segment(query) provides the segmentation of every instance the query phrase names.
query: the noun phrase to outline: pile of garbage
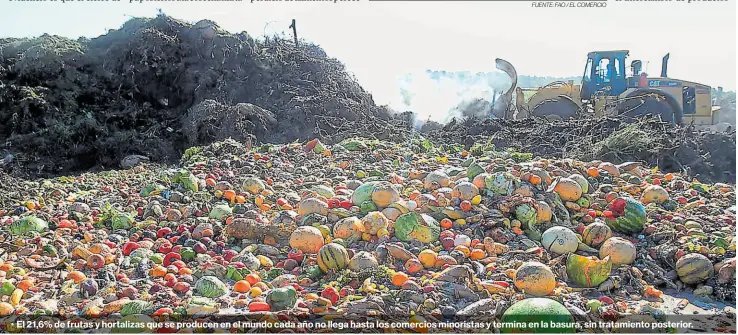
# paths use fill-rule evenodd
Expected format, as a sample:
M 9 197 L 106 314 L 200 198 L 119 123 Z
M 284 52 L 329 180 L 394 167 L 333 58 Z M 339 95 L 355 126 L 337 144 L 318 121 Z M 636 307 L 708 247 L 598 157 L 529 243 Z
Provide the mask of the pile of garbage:
M 5 174 L 0 175 L 0 223 L 3 239 L 0 245 L 0 317 L 16 316 L 115 317 L 151 320 L 168 317 L 235 315 L 263 320 L 317 320 L 390 318 L 419 323 L 466 319 L 517 322 L 536 315 L 562 323 L 559 332 L 576 331 L 573 321 L 664 320 L 665 315 L 689 314 L 696 309 L 735 303 L 736 245 L 735 186 L 721 183 L 708 184 L 637 163 L 535 158 L 529 154 L 479 145 L 468 151 L 462 145 L 437 147 L 421 141 L 401 145 L 383 141 L 353 138 L 328 146 L 317 140 L 255 147 L 232 139 L 187 149 L 176 167 L 143 162 L 129 169 L 29 181 L 16 180 Z M 735 330 L 735 314 L 720 310 L 701 314 L 702 323 L 690 327 L 712 331 Z M 20 331 L 7 322 L 5 331 Z
M 455 120 L 445 125 L 429 126 L 424 135 L 440 143 L 462 143 L 470 146 L 482 142 L 489 142 L 499 148 L 512 148 L 546 157 L 609 161 L 617 164 L 633 161 L 642 162 L 666 172 L 677 172 L 709 182 L 736 183 L 736 164 L 735 160 L 736 142 L 735 129 L 725 132 L 686 125 L 682 126 L 646 118 L 634 123 L 629 120 L 613 117 L 597 118 L 559 121 L 553 121 L 542 118 L 533 118 L 522 120 L 511 120 L 470 118 L 463 120 Z
M 302 41 L 298 45 L 283 39 L 254 40 L 247 32 L 232 34 L 221 29 L 213 21 L 203 20 L 193 24 L 162 15 L 154 18 L 133 18 L 118 29 L 96 38 L 73 40 L 58 36 L 43 35 L 37 38 L 0 38 L 0 138 L 2 142 L 0 168 L 18 175 L 55 176 L 89 170 L 94 167 L 101 169 L 118 168 L 120 160 L 129 155 L 143 155 L 157 162 L 174 163 L 188 147 L 231 138 L 242 140 L 250 136 L 262 142 L 282 143 L 319 137 L 325 140 L 340 141 L 361 132 L 382 139 L 403 140 L 410 124 L 394 117 L 387 108 L 375 105 L 370 94 L 363 89 L 338 60 L 331 58 L 318 46 Z

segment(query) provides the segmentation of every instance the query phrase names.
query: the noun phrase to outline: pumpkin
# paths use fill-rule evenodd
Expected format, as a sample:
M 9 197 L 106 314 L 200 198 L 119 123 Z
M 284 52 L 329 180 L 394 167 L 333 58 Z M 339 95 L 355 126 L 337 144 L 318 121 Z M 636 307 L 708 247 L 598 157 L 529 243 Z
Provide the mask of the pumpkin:
M 388 228 L 389 224 L 388 220 L 382 212 L 375 211 L 370 212 L 361 219 L 361 225 L 363 233 L 367 233 L 371 235 L 376 235 L 382 229 Z
M 394 188 L 392 184 L 388 182 L 381 182 L 375 186 L 371 194 L 371 200 L 378 206 L 382 208 L 388 207 L 391 204 L 400 200 L 399 192 Z
M 414 212 L 409 212 L 398 217 L 394 225 L 395 231 L 395 235 L 399 240 L 404 241 L 417 240 L 423 243 L 431 243 L 439 240 L 440 233 L 440 225 L 434 218 L 428 215 Z
M 479 194 L 479 188 L 472 183 L 468 182 L 461 182 L 454 187 L 451 193 L 452 198 L 459 198 L 463 200 L 470 200 Z
M 546 250 L 555 254 L 563 254 L 567 252 L 573 252 L 577 250 L 579 242 L 575 233 L 568 228 L 561 226 L 556 226 L 546 230 L 541 237 L 541 242 Z
M 299 203 L 298 211 L 298 215 L 303 216 L 315 213 L 325 216 L 328 211 L 328 207 L 327 203 L 323 201 L 316 198 L 306 198 Z
M 359 272 L 365 270 L 374 269 L 378 268 L 378 262 L 376 258 L 370 253 L 365 251 L 360 251 L 353 256 L 349 262 L 348 266 L 352 271 Z
M 501 323 L 504 325 L 500 331 L 502 333 L 575 333 L 574 318 L 564 305 L 554 300 L 546 298 L 529 298 L 517 302 L 508 308 L 502 316 Z M 532 325 L 542 323 L 549 325 L 545 328 Z
M 627 234 L 640 233 L 644 228 L 647 219 L 645 207 L 638 201 L 632 198 L 624 197 L 616 198 L 608 205 L 608 209 L 613 213 L 613 218 L 606 218 L 606 223 L 613 231 Z
M 587 179 L 583 176 L 579 174 L 573 174 L 568 177 L 568 178 L 573 180 L 577 182 L 580 186 L 582 191 L 584 194 L 588 193 L 589 189 L 589 183 Z
M 588 257 L 579 255 L 572 253 L 567 258 L 566 268 L 568 278 L 581 287 L 596 287 L 606 280 L 609 277 L 612 266 L 611 258 L 607 257 L 601 260 L 593 256 Z
M 264 191 L 266 187 L 264 183 L 259 179 L 258 178 L 250 177 L 251 178 L 247 178 L 244 182 L 243 187 L 245 189 L 252 194 L 257 195 L 255 194 L 260 194 Z
M 535 296 L 545 296 L 552 293 L 556 284 L 556 278 L 550 267 L 542 263 L 533 261 L 522 264 L 515 272 L 514 281 L 515 286 L 520 290 Z
M 538 201 L 536 210 L 537 214 L 536 219 L 537 223 L 541 223 L 550 222 L 552 219 L 553 215 L 551 207 L 546 202 L 542 201 Z
M 646 204 L 652 203 L 661 204 L 668 200 L 669 200 L 669 193 L 662 187 L 658 185 L 651 185 L 646 188 L 643 192 L 641 196 L 641 203 Z
M 367 201 L 371 201 L 374 188 L 380 183 L 378 182 L 369 182 L 361 185 L 355 189 L 351 196 L 351 201 L 353 204 L 358 206 Z
M 603 162 L 599 164 L 598 168 L 607 172 L 611 175 L 611 176 L 620 177 L 620 173 L 619 169 L 615 164 L 607 162 Z
M 328 272 L 330 270 L 341 270 L 347 267 L 349 262 L 349 256 L 347 250 L 341 245 L 334 243 L 330 243 L 321 247 L 318 253 L 318 265 L 324 272 Z
M 602 222 L 598 221 L 590 224 L 586 226 L 582 234 L 584 243 L 592 247 L 598 247 L 604 242 L 612 236 L 612 231 L 607 225 Z
M 425 177 L 424 182 L 424 188 L 430 190 L 435 189 L 441 187 L 448 187 L 450 183 L 450 179 L 448 175 L 442 171 L 438 170 L 430 173 Z
M 485 179 L 491 174 L 486 173 L 482 173 L 475 176 L 472 180 L 472 184 L 474 184 L 479 190 L 483 190 L 486 189 L 486 184 Z
M 295 229 L 290 236 L 289 243 L 290 247 L 304 252 L 305 253 L 317 253 L 324 244 L 324 239 L 321 231 L 317 228 L 310 226 L 303 226 Z
M 697 284 L 707 280 L 714 275 L 714 267 L 711 261 L 704 255 L 696 253 L 690 253 L 679 258 L 676 263 L 676 269 L 680 280 L 686 284 Z
M 564 177 L 557 179 L 551 187 L 552 190 L 558 194 L 563 201 L 576 201 L 581 197 L 582 193 L 582 187 L 575 180 L 568 178 Z
M 361 235 L 363 228 L 361 220 L 354 216 L 343 219 L 336 223 L 333 228 L 333 234 L 335 238 L 348 239 L 355 236 L 358 237 Z
M 600 248 L 599 255 L 602 259 L 609 256 L 611 258 L 614 265 L 628 264 L 632 264 L 636 257 L 637 250 L 634 244 L 627 240 L 619 237 L 612 237 L 605 241 Z

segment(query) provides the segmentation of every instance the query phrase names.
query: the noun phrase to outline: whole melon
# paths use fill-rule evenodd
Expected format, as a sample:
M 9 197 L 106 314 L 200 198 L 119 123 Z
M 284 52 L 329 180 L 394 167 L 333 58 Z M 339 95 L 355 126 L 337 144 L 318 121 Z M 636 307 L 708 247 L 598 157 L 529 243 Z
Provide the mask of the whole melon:
M 618 237 L 613 237 L 608 239 L 601 245 L 599 253 L 600 258 L 603 259 L 609 255 L 612 260 L 613 265 L 632 264 L 636 257 L 637 251 L 635 245 L 626 239 Z
M 646 188 L 643 192 L 641 196 L 641 202 L 644 204 L 652 203 L 661 204 L 669 199 L 669 194 L 664 188 L 659 185 L 651 185 Z
M 342 245 L 335 243 L 330 243 L 321 247 L 318 253 L 318 265 L 324 272 L 328 272 L 330 270 L 340 270 L 345 268 L 348 266 L 349 258 L 348 252 Z
M 353 236 L 360 237 L 363 229 L 363 224 L 362 226 L 361 220 L 354 216 L 343 219 L 336 223 L 333 228 L 333 234 L 335 238 L 348 239 Z
M 328 205 L 323 201 L 319 199 L 315 198 L 309 198 L 302 200 L 299 204 L 298 211 L 298 215 L 303 216 L 315 213 L 319 214 L 324 216 L 327 215 L 328 209 Z
M 382 212 L 373 211 L 364 216 L 361 220 L 362 232 L 367 233 L 371 235 L 377 235 L 378 231 L 388 228 L 389 222 L 388 220 Z
M 553 216 L 552 209 L 549 204 L 544 201 L 538 201 L 537 206 L 537 214 L 536 219 L 537 223 L 542 223 L 549 222 L 552 220 Z
M 584 243 L 592 247 L 598 247 L 608 239 L 612 236 L 612 231 L 605 223 L 597 221 L 590 224 L 586 226 L 582 234 Z
M 358 272 L 364 270 L 370 269 L 374 269 L 378 268 L 378 262 L 376 258 L 370 253 L 365 251 L 360 251 L 353 256 L 349 262 L 348 267 L 353 271 Z
M 556 278 L 550 267 L 540 262 L 531 261 L 522 264 L 516 271 L 514 281 L 515 286 L 520 290 L 535 296 L 545 296 L 552 293 L 556 284 Z
M 448 187 L 450 183 L 450 179 L 448 175 L 442 171 L 438 170 L 430 173 L 425 177 L 424 184 L 425 189 L 435 189 L 441 187 Z
M 380 183 L 378 182 L 368 182 L 363 184 L 356 188 L 352 194 L 351 198 L 351 202 L 355 205 L 360 205 L 366 201 L 372 200 L 372 196 L 374 188 Z
M 461 182 L 454 187 L 452 193 L 451 192 L 452 197 L 456 197 L 462 200 L 471 200 L 475 196 L 479 194 L 479 188 L 472 183 L 468 182 Z
M 560 303 L 554 300 L 546 298 L 528 298 L 515 303 L 506 310 L 501 319 L 503 326 L 500 333 L 576 333 L 573 317 L 570 312 Z M 544 321 L 550 327 L 530 327 L 530 323 L 539 324 Z
M 400 201 L 400 196 L 398 192 L 391 183 L 387 182 L 381 182 L 375 186 L 372 192 L 371 197 L 372 201 L 379 207 L 384 208 L 395 202 Z
M 292 233 L 289 240 L 289 244 L 292 248 L 303 251 L 305 253 L 309 253 L 313 254 L 318 252 L 319 250 L 325 243 L 324 238 L 321 232 L 318 228 L 310 226 L 301 226 L 296 229 Z
M 576 234 L 571 229 L 561 226 L 556 226 L 546 230 L 541 237 L 541 242 L 546 250 L 555 254 L 563 254 L 567 252 L 575 252 L 578 247 L 578 240 Z
M 632 198 L 626 197 L 621 197 L 613 200 L 608 206 L 608 208 L 613 214 L 613 218 L 606 218 L 606 223 L 613 231 L 625 234 L 629 234 L 640 233 L 644 228 L 647 219 L 645 207 L 638 201 Z
M 690 253 L 679 258 L 676 263 L 676 269 L 681 281 L 687 284 L 696 284 L 705 281 L 714 275 L 714 267 L 711 261 L 704 255 L 696 253 Z
M 577 182 L 580 186 L 582 191 L 584 194 L 588 193 L 589 189 L 589 183 L 587 179 L 583 176 L 579 174 L 573 174 L 568 177 L 568 178 L 573 180 Z
M 579 183 L 572 179 L 568 178 L 560 178 L 552 185 L 553 191 L 557 193 L 563 201 L 574 201 L 578 200 L 581 196 L 583 191 Z

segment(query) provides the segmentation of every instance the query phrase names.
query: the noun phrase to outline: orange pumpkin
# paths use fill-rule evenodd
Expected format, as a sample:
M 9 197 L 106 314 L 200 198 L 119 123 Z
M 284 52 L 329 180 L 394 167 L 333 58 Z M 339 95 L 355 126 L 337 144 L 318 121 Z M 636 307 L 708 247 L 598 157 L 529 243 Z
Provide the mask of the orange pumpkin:
M 582 193 L 582 189 L 579 183 L 569 178 L 562 177 L 556 181 L 553 190 L 560 196 L 563 201 L 576 201 L 581 197 Z
M 544 201 L 539 201 L 538 200 L 536 209 L 537 213 L 537 217 L 536 218 L 538 223 L 550 222 L 552 218 L 553 214 L 552 213 L 552 209 L 550 205 Z

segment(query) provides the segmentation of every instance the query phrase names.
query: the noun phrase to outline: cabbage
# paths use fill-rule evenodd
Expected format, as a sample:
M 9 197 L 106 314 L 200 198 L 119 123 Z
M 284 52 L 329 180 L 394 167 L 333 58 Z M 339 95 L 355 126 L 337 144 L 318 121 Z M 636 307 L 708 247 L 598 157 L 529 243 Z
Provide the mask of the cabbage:
M 216 206 L 210 211 L 209 218 L 214 219 L 222 219 L 232 214 L 232 211 L 229 205 L 225 204 L 221 204 Z
M 150 195 L 156 195 L 160 193 L 165 189 L 165 187 L 159 184 L 149 184 L 140 191 L 140 196 L 145 197 L 149 196 Z
M 186 169 L 181 169 L 174 175 L 173 181 L 180 183 L 184 186 L 184 188 L 194 192 L 198 192 L 198 188 L 199 182 L 198 178 Z
M 516 208 L 515 213 L 517 219 L 522 223 L 524 228 L 532 228 L 536 225 L 537 221 L 537 212 L 531 205 L 527 204 L 522 204 Z
M 187 315 L 192 316 L 201 316 L 205 315 L 212 314 L 218 311 L 217 304 L 212 300 L 208 298 L 204 297 L 193 296 L 188 302 L 186 306 L 186 311 Z
M 124 305 L 119 313 L 123 316 L 126 316 L 136 314 L 150 314 L 153 310 L 153 305 L 148 302 L 140 300 L 132 300 Z
M 25 234 L 31 232 L 38 232 L 40 233 L 46 231 L 49 227 L 47 222 L 37 217 L 33 216 L 27 216 L 10 225 L 10 232 L 15 235 L 20 235 Z
M 485 177 L 485 184 L 487 189 L 491 192 L 498 195 L 507 196 L 513 194 L 515 177 L 511 174 L 506 172 L 499 172 Z
M 202 296 L 210 298 L 220 297 L 229 293 L 228 287 L 219 279 L 213 276 L 204 276 L 197 281 L 195 285 L 195 291 Z
M 123 213 L 118 213 L 112 218 L 112 222 L 111 226 L 113 230 L 121 230 L 119 229 L 127 230 L 131 228 L 134 222 L 134 218 L 132 215 Z

